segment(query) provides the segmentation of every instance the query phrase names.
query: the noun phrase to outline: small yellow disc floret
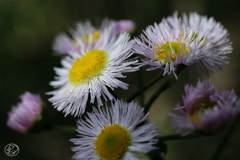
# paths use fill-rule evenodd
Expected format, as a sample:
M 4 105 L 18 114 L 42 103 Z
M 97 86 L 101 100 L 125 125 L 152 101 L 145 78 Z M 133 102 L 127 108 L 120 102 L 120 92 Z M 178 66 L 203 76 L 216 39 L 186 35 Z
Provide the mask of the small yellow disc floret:
M 95 145 L 95 149 L 97 154 L 101 159 L 106 160 L 120 159 L 123 157 L 127 150 L 129 145 L 130 145 L 130 141 L 131 141 L 129 132 L 125 129 L 117 124 L 113 124 L 115 125 L 108 126 L 103 129 L 97 137 L 94 143 Z
M 161 62 L 166 63 L 177 60 L 176 59 L 176 57 L 182 57 L 184 55 L 189 53 L 190 52 L 188 47 L 184 46 L 186 45 L 179 42 L 168 42 L 166 43 L 161 45 L 157 44 L 155 47 L 154 52 L 156 56 L 157 60 L 161 61 Z

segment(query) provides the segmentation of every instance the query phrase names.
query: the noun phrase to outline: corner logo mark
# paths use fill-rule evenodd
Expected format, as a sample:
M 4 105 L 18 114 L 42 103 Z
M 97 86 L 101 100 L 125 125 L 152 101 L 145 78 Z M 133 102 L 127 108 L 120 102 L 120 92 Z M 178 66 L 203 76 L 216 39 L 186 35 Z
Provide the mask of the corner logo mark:
M 5 154 L 11 157 L 12 157 L 16 156 L 19 152 L 20 151 L 19 147 L 15 144 L 13 143 L 9 143 L 11 144 L 6 145 L 4 149 Z

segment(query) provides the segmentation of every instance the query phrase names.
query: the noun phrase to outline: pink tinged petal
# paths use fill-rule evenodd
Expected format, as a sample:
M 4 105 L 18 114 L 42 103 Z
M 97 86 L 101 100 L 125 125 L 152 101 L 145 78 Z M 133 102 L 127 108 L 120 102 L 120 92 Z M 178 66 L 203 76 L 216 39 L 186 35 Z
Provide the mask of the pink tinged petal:
M 122 32 L 126 32 L 124 31 L 128 32 L 132 31 L 135 27 L 135 25 L 133 21 L 129 20 L 121 20 L 117 22 L 115 28 L 116 33 L 118 34 Z
M 12 110 L 8 113 L 9 117 L 7 122 L 7 126 L 19 132 L 24 132 L 28 130 L 34 122 L 35 118 L 40 114 L 42 109 L 41 107 L 42 103 L 41 99 L 39 95 L 35 95 L 28 92 L 25 92 L 24 94 L 20 96 L 22 102 L 17 104 L 16 106 L 12 108 Z
M 225 128 L 227 124 L 229 124 L 232 119 L 240 112 L 240 99 L 236 95 L 233 90 L 231 91 L 220 91 L 216 90 L 214 86 L 210 81 L 206 81 L 202 82 L 199 81 L 196 87 L 190 85 L 186 85 L 185 88 L 186 95 L 183 98 L 183 106 L 178 105 L 176 108 L 177 112 L 173 114 L 169 114 L 170 120 L 175 130 L 183 135 L 185 135 L 195 130 L 200 130 L 206 133 L 212 133 L 217 132 Z
M 184 136 L 194 131 L 196 127 L 194 124 L 189 118 L 184 110 L 184 109 L 177 111 L 173 114 L 168 114 L 168 117 L 169 115 L 171 125 L 175 128 L 177 132 L 182 134 Z
M 53 45 L 53 49 L 56 53 L 61 54 L 66 54 L 70 52 L 78 52 L 78 50 L 79 50 L 77 46 L 74 45 L 72 41 L 68 36 L 64 34 L 59 34 L 61 35 L 57 36 L 55 40 Z

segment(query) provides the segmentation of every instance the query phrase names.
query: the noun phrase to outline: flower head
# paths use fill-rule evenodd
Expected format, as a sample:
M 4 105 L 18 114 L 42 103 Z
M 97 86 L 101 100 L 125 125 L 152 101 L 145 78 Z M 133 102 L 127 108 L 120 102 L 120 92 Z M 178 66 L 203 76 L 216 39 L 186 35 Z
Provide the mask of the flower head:
M 139 38 L 135 38 L 133 47 L 133 51 L 144 56 L 143 65 L 148 65 L 152 67 L 149 70 L 160 68 L 164 69 L 164 74 L 168 74 L 175 73 L 176 67 L 180 64 L 189 65 L 193 65 L 202 66 L 208 75 L 213 72 L 211 67 L 221 70 L 223 65 L 227 63 L 226 58 L 227 60 L 226 54 L 231 52 L 231 44 L 228 38 L 228 33 L 219 23 L 215 22 L 212 18 L 208 20 L 206 17 L 202 17 L 196 14 L 190 14 L 189 21 L 186 15 L 182 16 L 184 17 L 179 19 L 176 12 L 172 17 L 164 18 L 161 23 L 157 24 L 156 23 L 152 26 L 148 26 L 144 32 Z
M 20 96 L 21 98 L 21 103 L 18 103 L 16 107 L 15 105 L 9 113 L 9 117 L 7 123 L 8 126 L 13 129 L 19 132 L 25 132 L 32 126 L 36 119 L 40 116 L 42 109 L 42 101 L 39 95 L 35 95 L 28 92 L 25 92 L 24 94 Z
M 173 113 L 169 114 L 170 119 L 172 124 L 176 129 L 176 131 L 185 135 L 190 133 L 194 131 L 201 131 L 205 133 L 213 133 L 218 131 L 224 128 L 240 111 L 240 99 L 236 95 L 233 90 L 231 91 L 217 91 L 214 86 L 210 81 L 206 81 L 202 82 L 199 81 L 196 87 L 189 85 L 185 85 L 185 91 L 186 95 L 183 98 L 183 105 L 177 105 L 176 110 L 174 114 Z
M 215 21 L 213 17 L 209 18 L 205 16 L 201 16 L 196 13 L 190 13 L 188 17 L 186 14 L 183 14 L 182 19 L 183 22 L 186 27 L 190 27 L 198 31 L 204 31 L 207 36 L 207 43 L 211 44 L 210 50 L 209 51 L 205 53 L 204 57 L 195 63 L 196 67 L 201 67 L 202 65 L 204 70 L 208 76 L 214 73 L 214 69 L 218 71 L 219 70 L 221 71 L 224 65 L 228 64 L 228 59 L 227 54 L 231 53 L 232 51 L 232 45 L 231 47 L 232 42 L 230 42 L 229 35 L 228 31 L 218 22 Z
M 94 108 L 93 113 L 88 113 L 88 117 L 84 120 L 82 119 L 78 120 L 78 128 L 79 138 L 71 139 L 72 142 L 78 146 L 72 148 L 73 151 L 76 152 L 72 159 L 104 159 L 138 159 L 136 155 L 137 152 L 146 153 L 156 148 L 153 146 L 157 141 L 156 137 L 158 134 L 157 128 L 155 124 L 150 124 L 142 123 L 147 120 L 148 116 L 144 114 L 144 109 L 138 106 L 134 103 L 125 103 L 119 100 L 118 100 L 110 107 L 103 107 L 98 109 Z
M 56 37 L 55 41 L 53 45 L 53 50 L 58 54 L 66 54 L 70 53 L 75 52 L 81 53 L 81 46 L 84 45 L 89 45 L 91 41 L 92 46 L 93 45 L 98 41 L 101 39 L 102 33 L 105 30 L 109 30 L 113 36 L 118 35 L 123 32 L 133 30 L 134 26 L 134 25 L 133 21 L 129 20 L 124 20 L 116 21 L 105 19 L 100 26 L 101 27 L 96 27 L 92 25 L 90 21 L 82 22 L 78 22 L 76 25 L 76 30 L 71 28 L 70 32 L 72 37 L 71 38 L 65 34 L 63 33 Z
M 180 64 L 190 65 L 192 62 L 200 58 L 200 53 L 204 52 L 209 49 L 209 44 L 206 43 L 207 39 L 206 35 L 202 32 L 197 33 L 193 29 L 185 27 L 182 23 L 180 19 L 175 16 L 170 24 L 165 18 L 161 23 L 157 24 L 156 23 L 152 26 L 148 26 L 144 33 L 139 38 L 135 38 L 135 42 L 133 46 L 133 51 L 137 53 L 141 54 L 146 57 L 143 61 L 143 65 L 150 65 L 151 67 L 149 70 L 160 68 L 164 69 L 164 74 L 168 74 L 175 73 L 176 67 Z
M 129 86 L 116 78 L 126 78 L 121 73 L 132 72 L 138 70 L 137 66 L 131 66 L 137 64 L 137 60 L 130 59 L 129 61 L 125 60 L 133 54 L 129 52 L 131 47 L 131 43 L 129 43 L 129 36 L 127 33 L 123 33 L 118 36 L 112 36 L 111 33 L 106 30 L 105 32 L 102 32 L 102 36 L 93 48 L 90 46 L 86 46 L 81 49 L 81 54 L 76 53 L 71 54 L 62 60 L 63 68 L 55 68 L 57 75 L 54 81 L 50 83 L 54 88 L 58 88 L 57 90 L 47 93 L 54 96 L 49 99 L 53 104 L 59 111 L 61 110 L 67 114 L 71 114 L 76 116 L 84 113 L 87 101 L 89 96 L 91 97 L 91 103 L 94 103 L 95 97 L 99 106 L 103 105 L 102 104 L 101 96 L 106 100 L 113 100 L 114 98 L 108 89 L 114 90 L 112 89 L 119 87 L 125 89 Z

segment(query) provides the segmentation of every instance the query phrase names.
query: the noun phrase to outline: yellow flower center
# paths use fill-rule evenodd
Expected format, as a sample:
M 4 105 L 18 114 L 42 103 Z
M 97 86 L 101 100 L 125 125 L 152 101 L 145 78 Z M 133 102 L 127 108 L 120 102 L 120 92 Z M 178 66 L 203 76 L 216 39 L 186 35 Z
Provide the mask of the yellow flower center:
M 105 127 L 97 137 L 94 143 L 95 145 L 95 149 L 97 154 L 101 159 L 106 160 L 121 159 L 124 155 L 128 149 L 129 144 L 130 146 L 131 141 L 129 132 L 125 129 L 117 124 L 116 124 L 109 126 Z
M 106 66 L 108 58 L 108 56 L 106 52 L 102 50 L 92 50 L 85 54 L 74 62 L 69 72 L 69 82 L 74 85 L 79 85 L 79 84 L 88 82 L 92 79 L 102 74 L 102 72 Z
M 168 42 L 162 45 L 157 44 L 155 47 L 154 51 L 157 59 L 158 60 L 164 63 L 165 63 L 177 60 L 176 59 L 176 57 L 182 57 L 184 55 L 189 53 L 189 48 L 185 46 L 185 44 L 177 42 Z
M 94 31 L 92 34 L 93 42 L 99 39 L 99 38 L 101 34 L 102 33 L 98 30 Z M 86 35 L 85 38 L 85 40 L 88 44 L 89 42 L 89 35 Z
M 193 122 L 198 126 L 201 126 L 201 124 L 199 120 L 200 117 L 198 116 L 202 114 L 207 110 L 214 107 L 214 103 L 213 105 L 212 103 L 203 101 L 204 102 L 200 102 L 195 104 L 194 105 L 190 111 L 190 118 L 192 121 Z

